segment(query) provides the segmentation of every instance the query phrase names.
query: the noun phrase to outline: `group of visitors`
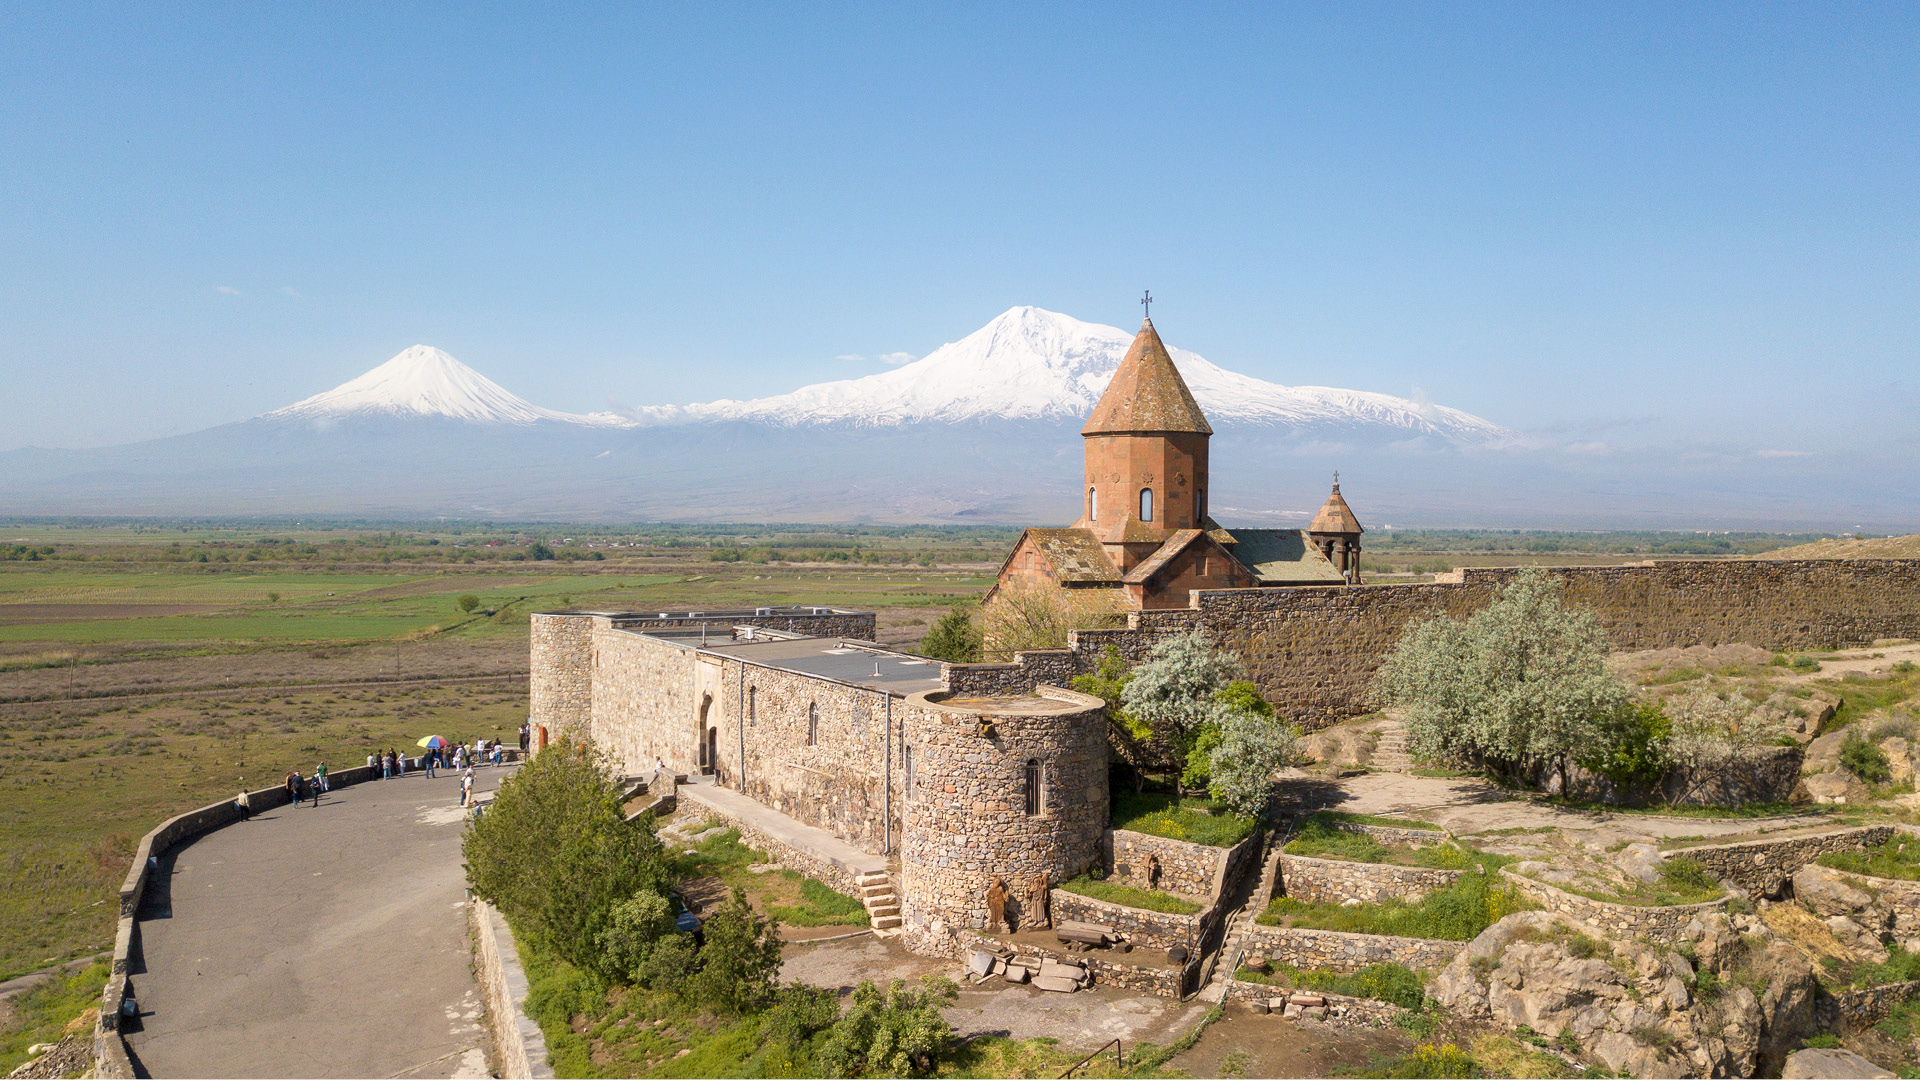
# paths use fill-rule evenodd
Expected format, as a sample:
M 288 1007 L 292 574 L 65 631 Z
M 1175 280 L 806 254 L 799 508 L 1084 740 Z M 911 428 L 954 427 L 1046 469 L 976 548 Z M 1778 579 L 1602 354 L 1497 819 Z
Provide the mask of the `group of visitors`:
M 368 756 L 366 764 L 372 779 L 386 779 L 405 776 L 408 766 L 408 761 L 405 755 L 391 748 L 383 752 L 377 750 Z
M 430 779 L 438 770 L 451 769 L 460 772 L 461 807 L 474 805 L 475 768 L 486 765 L 502 766 L 506 752 L 503 743 L 482 736 L 470 746 L 434 747 L 423 751 L 414 767 L 422 769 Z M 327 766 L 324 762 L 315 765 L 311 775 L 304 775 L 297 769 L 288 771 L 283 783 L 291 804 L 297 808 L 303 801 L 318 807 L 321 795 L 330 791 Z M 370 779 L 404 778 L 410 762 L 404 753 L 389 748 L 371 753 L 366 760 Z M 252 805 L 242 779 L 242 788 L 234 802 L 244 821 L 251 818 Z M 522 755 L 528 750 L 531 739 L 531 726 L 523 723 L 518 733 Z
M 312 805 L 317 808 L 321 795 L 329 790 L 325 764 L 316 765 L 312 777 L 303 776 L 297 769 L 289 772 L 282 783 L 294 808 L 298 808 L 302 800 L 310 800 Z M 247 794 L 243 789 L 237 802 L 244 817 L 250 818 L 251 808 Z

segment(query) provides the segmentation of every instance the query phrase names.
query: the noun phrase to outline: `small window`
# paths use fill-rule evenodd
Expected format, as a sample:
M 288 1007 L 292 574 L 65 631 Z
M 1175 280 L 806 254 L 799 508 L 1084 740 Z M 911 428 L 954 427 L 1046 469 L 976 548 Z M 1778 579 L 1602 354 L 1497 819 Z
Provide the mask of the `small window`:
M 1090 487 L 1088 490 L 1088 514 L 1089 520 L 1098 520 L 1098 511 L 1097 488 Z
M 810 746 L 817 745 L 818 741 L 819 716 L 817 703 L 809 703 L 808 726 L 806 744 Z
M 1151 488 L 1144 488 L 1140 490 L 1139 503 L 1139 519 L 1144 522 L 1153 522 L 1153 493 Z
M 1024 773 L 1025 797 L 1025 813 L 1029 816 L 1038 816 L 1043 810 L 1042 789 L 1042 765 L 1035 759 L 1029 759 L 1026 763 Z
M 1196 488 L 1195 495 L 1195 527 L 1200 527 L 1205 520 L 1206 508 L 1204 488 Z
M 916 789 L 916 778 L 915 759 L 912 744 L 906 744 L 903 749 L 905 784 L 905 796 L 910 800 L 914 798 Z

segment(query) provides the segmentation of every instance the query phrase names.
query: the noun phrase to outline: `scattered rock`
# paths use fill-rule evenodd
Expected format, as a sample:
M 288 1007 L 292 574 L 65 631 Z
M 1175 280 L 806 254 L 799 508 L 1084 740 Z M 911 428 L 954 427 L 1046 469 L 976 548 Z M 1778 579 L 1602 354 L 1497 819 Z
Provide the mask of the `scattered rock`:
M 1890 954 L 1881 942 L 1878 936 L 1845 915 L 1836 915 L 1824 920 L 1825 924 L 1833 933 L 1835 938 L 1856 957 L 1874 963 L 1881 963 L 1887 960 Z
M 1850 1077 L 1865 1080 L 1892 1080 L 1896 1074 L 1881 1068 L 1868 1059 L 1854 1052 L 1837 1048 L 1810 1048 L 1796 1051 L 1787 1057 L 1781 1075 L 1784 1080 L 1845 1080 Z
M 1915 776 L 1913 753 L 1907 739 L 1895 736 L 1883 740 L 1878 744 L 1888 758 L 1890 770 L 1890 783 L 1899 784 L 1912 782 Z
M 1834 769 L 1803 777 L 1796 794 L 1804 793 L 1805 798 L 1818 804 L 1860 804 L 1869 801 L 1870 792 L 1862 782 L 1850 772 L 1843 769 Z
M 1871 894 L 1857 887 L 1853 879 L 1836 870 L 1816 864 L 1807 864 L 1793 874 L 1793 896 L 1816 915 L 1824 917 L 1851 915 L 1869 908 L 1875 900 Z
M 1643 882 L 1651 883 L 1661 880 L 1662 861 L 1658 848 L 1650 843 L 1632 843 L 1617 854 L 1616 861 L 1629 876 Z
M 1839 756 L 1841 747 L 1848 732 L 1845 729 L 1824 734 L 1810 741 L 1806 747 L 1802 765 L 1803 774 L 1825 773 L 1839 768 Z

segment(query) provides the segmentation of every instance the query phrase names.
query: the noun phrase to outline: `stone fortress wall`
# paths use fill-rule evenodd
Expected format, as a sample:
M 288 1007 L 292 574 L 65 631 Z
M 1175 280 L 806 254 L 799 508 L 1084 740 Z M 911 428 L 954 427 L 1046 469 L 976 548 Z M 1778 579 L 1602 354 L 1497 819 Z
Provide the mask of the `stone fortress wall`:
M 1685 560 L 1627 566 L 1549 568 L 1565 582 L 1565 600 L 1594 608 L 1617 650 L 1740 643 L 1781 650 L 1867 645 L 1880 638 L 1920 638 L 1920 560 L 1858 559 L 1854 560 Z M 1162 636 L 1198 629 L 1241 657 L 1265 695 L 1311 728 L 1370 712 L 1367 694 L 1371 677 L 1409 624 L 1436 616 L 1462 618 L 1486 604 L 1519 571 L 1505 568 L 1471 568 L 1456 572 L 1457 581 L 1410 584 L 1195 591 L 1187 608 L 1132 613 L 1127 629 L 1075 631 L 1070 643 L 1077 671 L 1092 671 L 1109 647 L 1136 661 Z M 1052 661 L 1039 654 L 1026 654 L 1025 667 Z

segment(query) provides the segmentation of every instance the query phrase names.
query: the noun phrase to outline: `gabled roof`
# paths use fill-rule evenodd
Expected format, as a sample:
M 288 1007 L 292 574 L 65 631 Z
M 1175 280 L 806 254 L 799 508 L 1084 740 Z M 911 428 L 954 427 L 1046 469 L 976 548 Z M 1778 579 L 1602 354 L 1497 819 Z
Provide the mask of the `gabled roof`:
M 1126 574 L 1124 581 L 1129 584 L 1139 584 L 1147 582 L 1174 558 L 1205 534 L 1200 529 L 1187 529 L 1174 532 L 1158 550 Z
M 1167 536 L 1132 513 L 1117 521 L 1112 525 L 1090 530 L 1101 543 L 1162 543 Z
M 1330 496 L 1309 525 L 1308 533 L 1357 534 L 1365 532 L 1341 494 L 1337 478 L 1333 484 Z
M 1232 551 L 1234 557 L 1253 572 L 1263 585 L 1300 584 L 1341 584 L 1345 580 L 1337 569 L 1310 540 L 1306 534 L 1297 530 L 1236 529 L 1232 533 L 1238 542 Z
M 1118 584 L 1122 579 L 1091 530 L 1071 528 L 1028 528 L 1026 535 L 1050 565 L 1056 579 L 1063 583 L 1090 584 Z
M 1211 428 L 1149 319 L 1145 321 L 1087 422 L 1081 434 L 1149 432 L 1194 432 L 1211 435 Z

